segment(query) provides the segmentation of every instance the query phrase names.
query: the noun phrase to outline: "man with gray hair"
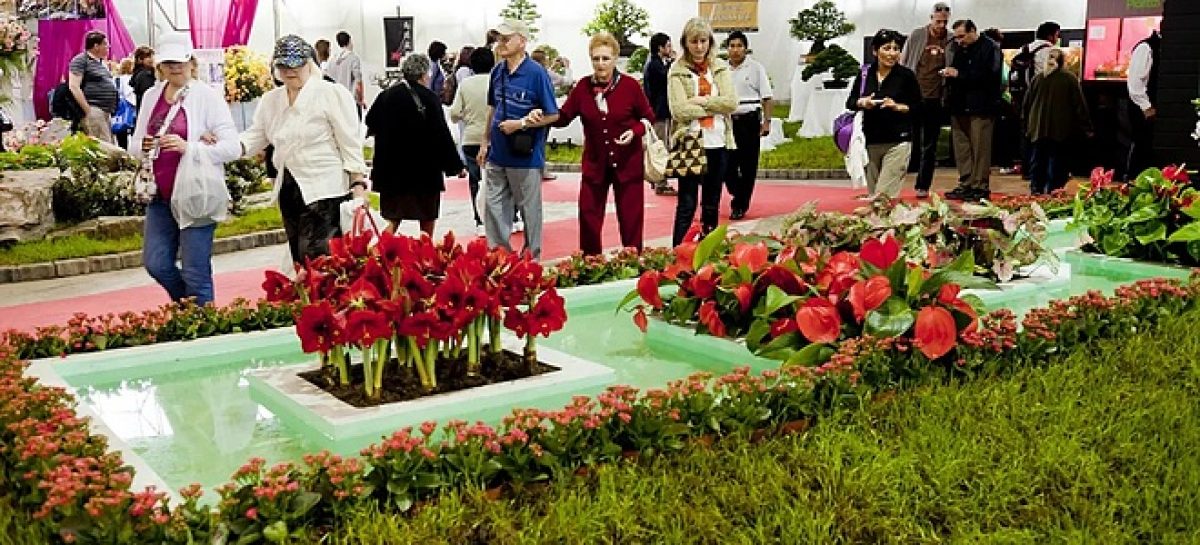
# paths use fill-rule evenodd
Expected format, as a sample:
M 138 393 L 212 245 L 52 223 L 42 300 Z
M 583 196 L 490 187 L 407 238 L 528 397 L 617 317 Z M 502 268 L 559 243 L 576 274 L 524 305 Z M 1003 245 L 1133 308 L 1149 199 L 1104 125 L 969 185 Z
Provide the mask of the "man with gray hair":
M 916 74 L 922 96 L 922 101 L 914 119 L 913 144 L 918 174 L 915 187 L 918 198 L 927 198 L 932 181 L 935 167 L 937 143 L 947 117 L 942 104 L 944 89 L 944 80 L 940 71 L 949 65 L 948 59 L 950 36 L 948 29 L 950 6 L 944 2 L 938 2 L 933 6 L 929 23 L 912 31 L 904 44 L 901 63 Z
M 526 49 L 529 33 L 527 26 L 522 21 L 507 19 L 496 29 L 499 35 L 496 52 L 503 61 L 495 66 L 491 73 L 488 95 L 487 129 L 476 160 L 487 172 L 487 204 L 485 229 L 490 246 L 511 249 L 509 241 L 512 231 L 511 211 L 515 200 L 525 222 L 525 247 L 535 260 L 540 258 L 542 246 L 542 210 L 541 181 L 545 160 L 546 127 L 558 119 L 558 108 L 552 83 L 546 70 L 527 56 Z

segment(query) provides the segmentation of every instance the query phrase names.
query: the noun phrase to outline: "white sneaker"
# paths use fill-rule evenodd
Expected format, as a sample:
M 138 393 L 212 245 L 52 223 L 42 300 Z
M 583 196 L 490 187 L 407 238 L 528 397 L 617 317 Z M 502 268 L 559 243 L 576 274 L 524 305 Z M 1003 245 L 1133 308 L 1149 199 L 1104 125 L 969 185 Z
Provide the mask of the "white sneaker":
M 513 233 L 524 232 L 525 226 L 523 221 L 517 220 L 519 221 L 514 222 L 513 227 Z
M 477 225 L 476 230 L 476 236 L 482 238 L 482 237 L 486 237 L 486 230 L 484 225 Z

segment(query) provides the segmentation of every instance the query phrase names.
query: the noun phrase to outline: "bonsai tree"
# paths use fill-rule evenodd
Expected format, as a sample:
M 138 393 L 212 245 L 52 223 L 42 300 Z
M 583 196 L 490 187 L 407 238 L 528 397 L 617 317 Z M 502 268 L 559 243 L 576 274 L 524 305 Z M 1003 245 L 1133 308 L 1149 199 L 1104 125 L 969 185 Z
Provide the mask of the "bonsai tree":
M 631 74 L 640 74 L 644 71 L 645 65 L 649 57 L 649 49 L 645 47 L 638 47 L 629 57 L 627 67 L 627 71 Z
M 861 68 L 856 59 L 847 51 L 834 43 L 819 53 L 812 62 L 805 66 L 802 72 L 802 80 L 807 81 L 813 76 L 830 70 L 835 81 L 843 84 L 859 74 Z
M 501 18 L 512 19 L 522 21 L 527 25 L 530 34 L 529 41 L 536 41 L 536 37 L 539 31 L 535 23 L 541 16 L 537 9 L 536 3 L 531 0 L 510 0 L 508 4 L 499 14 Z
M 649 30 L 649 15 L 647 11 L 630 0 L 606 0 L 597 6 L 594 19 L 583 28 L 584 35 L 591 36 L 602 31 L 611 33 L 621 46 L 620 56 L 629 56 L 637 47 L 629 40 L 634 36 L 648 36 Z
M 801 41 L 809 40 L 813 42 L 809 55 L 817 55 L 826 48 L 825 42 L 851 33 L 855 31 L 856 26 L 847 20 L 844 13 L 838 9 L 832 0 L 820 0 L 810 8 L 799 11 L 797 17 L 789 20 L 791 27 L 790 32 L 791 36 Z

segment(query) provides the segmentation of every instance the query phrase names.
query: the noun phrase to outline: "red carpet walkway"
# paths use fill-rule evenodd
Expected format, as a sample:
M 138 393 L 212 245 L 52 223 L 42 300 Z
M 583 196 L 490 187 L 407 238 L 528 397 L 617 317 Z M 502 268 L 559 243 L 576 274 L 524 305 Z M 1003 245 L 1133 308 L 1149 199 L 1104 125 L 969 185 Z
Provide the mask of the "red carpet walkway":
M 11 328 L 29 331 L 38 326 L 64 324 L 73 314 L 81 312 L 91 315 L 151 309 L 168 302 L 164 291 L 146 277 L 147 285 L 86 295 L 11 306 L 0 306 L 0 330 Z M 755 191 L 754 203 L 746 219 L 754 220 L 791 213 L 806 202 L 816 200 L 822 210 L 849 211 L 863 204 L 853 199 L 861 190 L 784 182 L 759 181 Z M 261 297 L 261 285 L 264 269 L 260 267 L 240 270 L 220 271 L 215 275 L 217 304 L 225 304 L 238 297 L 253 299 Z M 661 197 L 647 190 L 646 199 L 645 238 L 648 242 L 671 237 L 676 197 Z M 576 220 L 572 218 L 549 222 L 544 226 L 545 234 L 543 257 L 550 260 L 568 256 L 578 248 L 578 229 Z M 543 202 L 572 204 L 576 202 L 579 181 L 578 175 L 560 174 L 558 180 L 543 184 Z M 467 184 L 449 179 L 442 210 L 468 205 Z M 609 214 L 605 221 L 604 240 L 615 247 L 619 242 L 615 215 Z M 729 211 L 729 198 L 726 193 L 723 200 L 721 218 L 725 222 Z M 139 269 L 130 269 L 125 274 L 145 277 L 146 273 Z M 515 235 L 512 246 L 520 248 L 520 235 Z M 88 282 L 88 275 L 75 278 L 77 282 Z

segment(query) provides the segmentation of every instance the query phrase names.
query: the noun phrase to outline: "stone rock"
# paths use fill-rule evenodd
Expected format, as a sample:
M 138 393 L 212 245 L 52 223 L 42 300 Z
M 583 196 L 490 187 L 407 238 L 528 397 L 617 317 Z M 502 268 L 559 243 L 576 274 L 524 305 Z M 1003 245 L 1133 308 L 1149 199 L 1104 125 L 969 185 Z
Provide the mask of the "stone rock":
M 52 204 L 52 186 L 59 173 L 57 169 L 39 169 L 26 171 L 0 171 L 0 242 L 20 242 L 43 239 L 53 227 L 55 222 Z
M 86 221 L 72 227 L 53 232 L 49 238 L 59 238 L 77 235 L 84 235 L 90 238 L 105 239 L 113 239 L 143 233 L 144 217 L 140 216 L 103 216 L 95 219 Z

